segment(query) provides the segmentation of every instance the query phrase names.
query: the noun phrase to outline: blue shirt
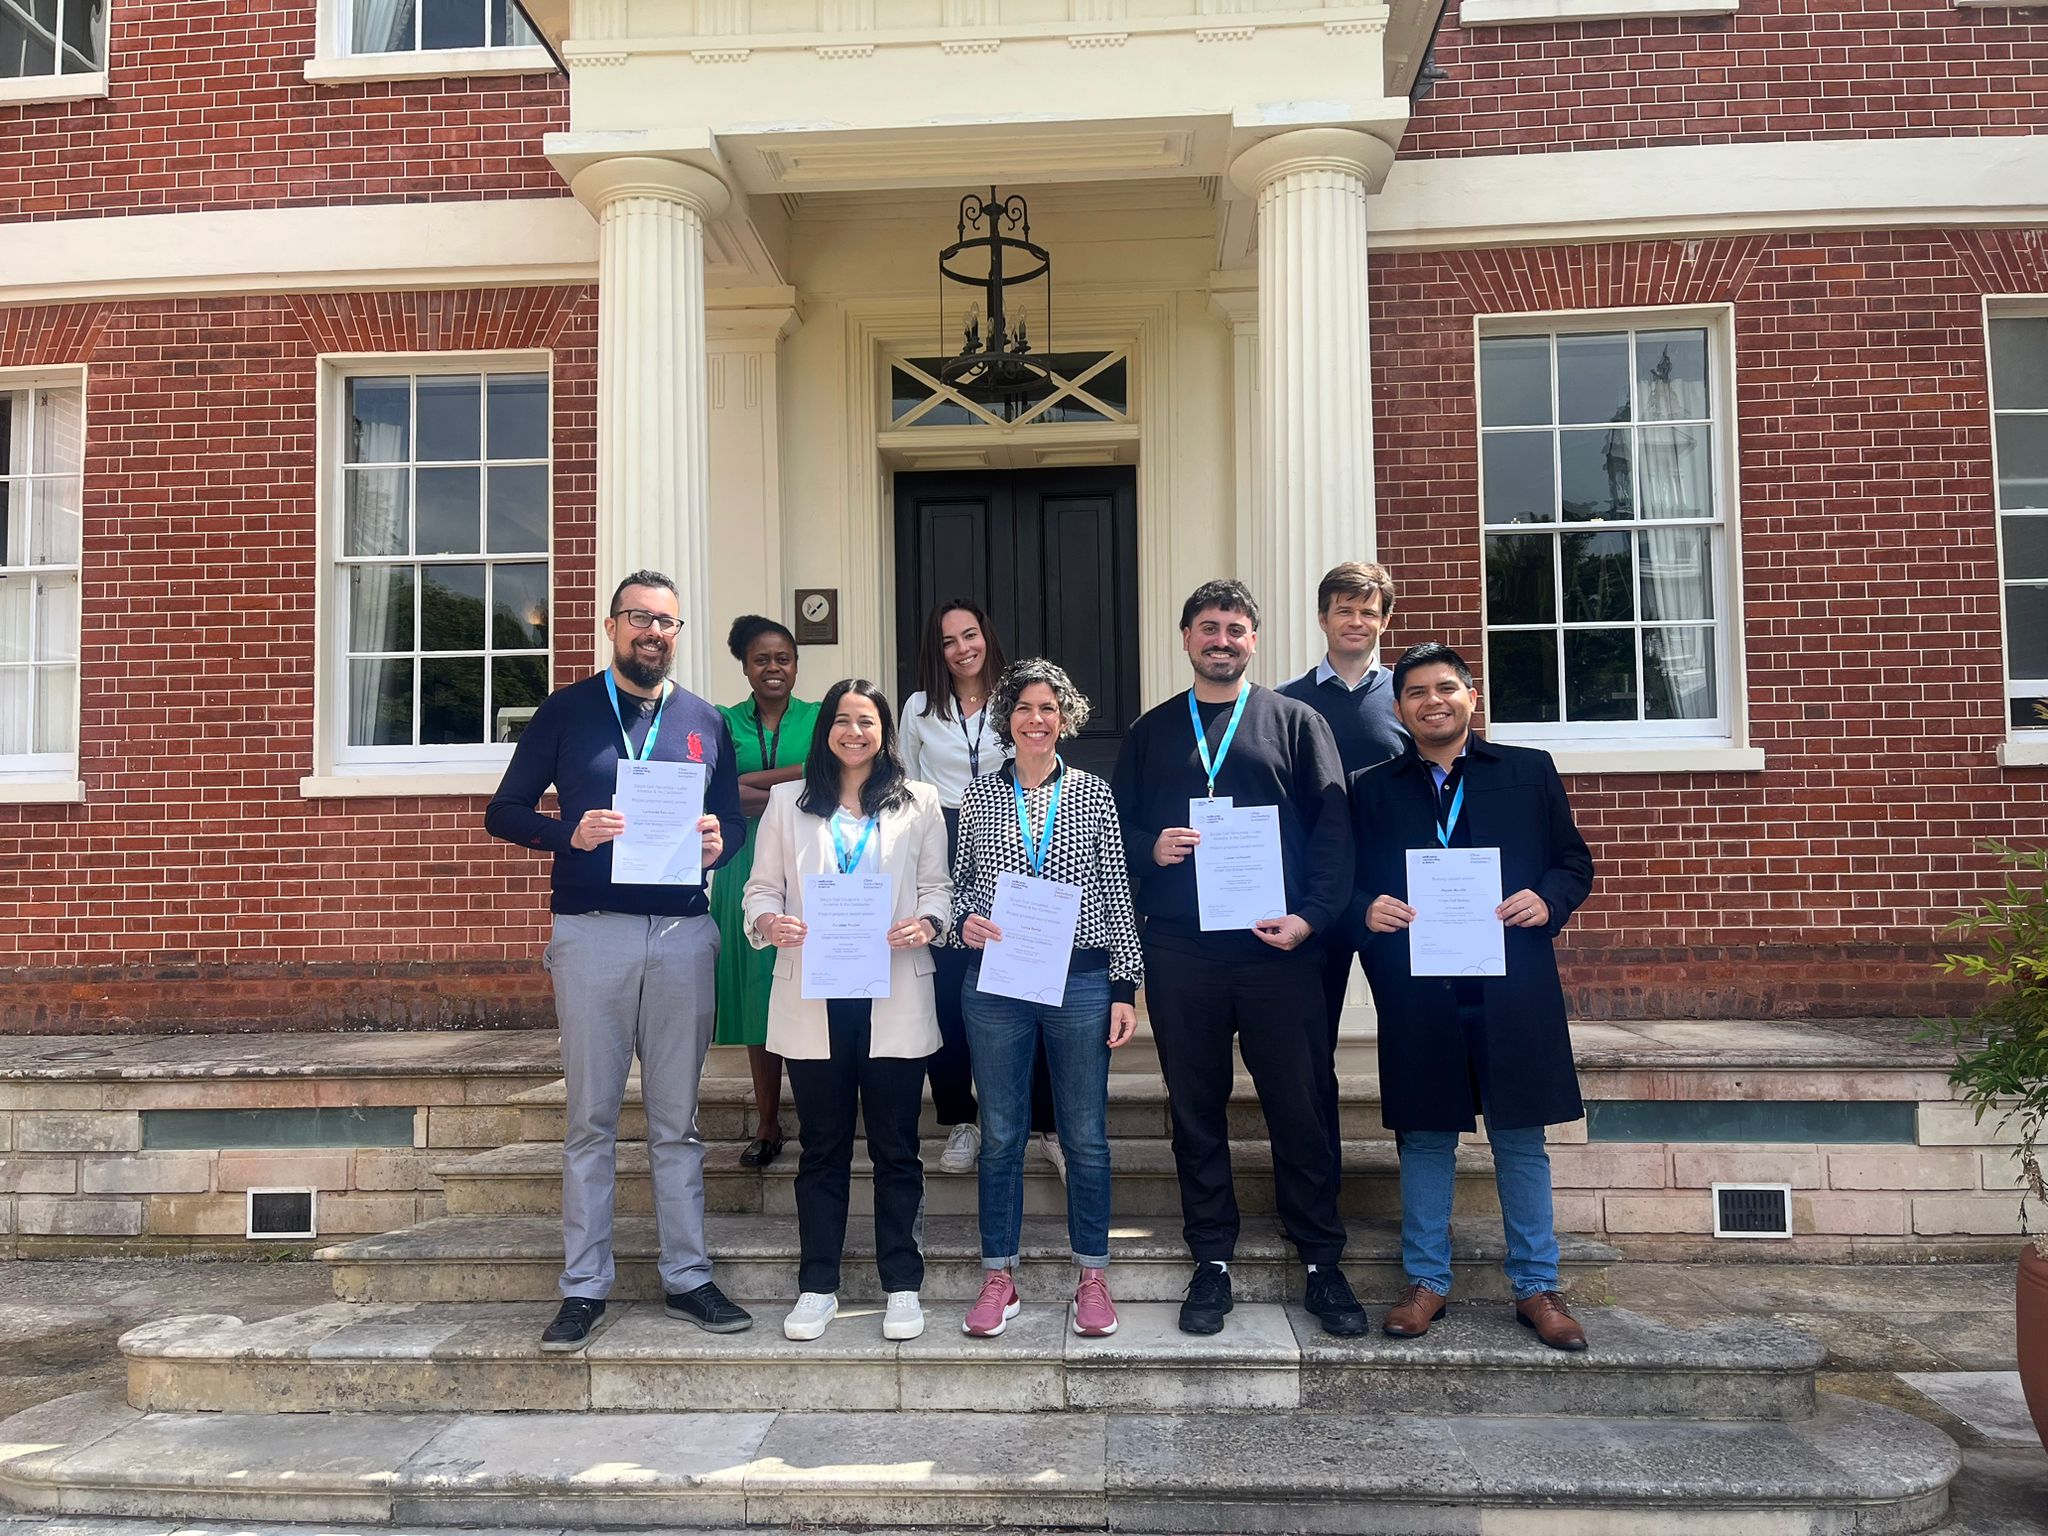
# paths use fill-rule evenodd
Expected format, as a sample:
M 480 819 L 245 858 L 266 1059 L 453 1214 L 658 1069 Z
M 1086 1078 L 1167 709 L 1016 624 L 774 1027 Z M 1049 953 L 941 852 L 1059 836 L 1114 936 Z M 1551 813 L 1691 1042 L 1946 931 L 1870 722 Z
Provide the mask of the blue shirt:
M 1395 717 L 1390 669 L 1374 666 L 1354 689 L 1330 667 L 1326 656 L 1317 668 L 1286 684 L 1277 691 L 1316 710 L 1331 727 L 1347 779 L 1368 766 L 1400 756 L 1408 750 L 1409 738 Z

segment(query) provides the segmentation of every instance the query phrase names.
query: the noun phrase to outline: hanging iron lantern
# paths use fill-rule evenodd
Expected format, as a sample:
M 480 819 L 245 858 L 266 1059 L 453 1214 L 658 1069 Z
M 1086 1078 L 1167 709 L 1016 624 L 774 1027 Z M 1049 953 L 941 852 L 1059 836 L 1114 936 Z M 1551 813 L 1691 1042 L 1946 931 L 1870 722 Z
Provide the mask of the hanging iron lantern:
M 1008 290 L 1043 278 L 1045 285 L 1045 345 L 1051 344 L 1051 259 L 1047 250 L 1031 240 L 1027 203 L 1020 194 L 1001 199 L 993 186 L 986 197 L 971 193 L 961 198 L 955 242 L 939 252 L 941 336 L 945 335 L 945 285 L 948 281 L 978 290 L 981 298 L 969 304 L 962 323 L 960 348 L 939 368 L 941 381 L 971 398 L 992 402 L 1016 399 L 1052 386 L 1052 370 L 1041 354 L 1034 354 L 1025 311 L 1007 300 Z

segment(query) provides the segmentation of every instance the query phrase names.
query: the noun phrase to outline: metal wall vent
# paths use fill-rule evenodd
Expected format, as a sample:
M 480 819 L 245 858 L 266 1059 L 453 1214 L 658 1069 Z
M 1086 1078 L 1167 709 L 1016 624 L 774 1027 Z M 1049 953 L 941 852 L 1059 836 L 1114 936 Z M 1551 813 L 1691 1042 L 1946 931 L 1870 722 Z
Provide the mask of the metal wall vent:
M 252 1188 L 247 1193 L 246 1237 L 253 1239 L 309 1238 L 317 1235 L 315 1206 L 316 1194 L 313 1188 Z
M 1787 1184 L 1738 1184 L 1714 1183 L 1712 1189 L 1716 1237 L 1750 1237 L 1791 1238 L 1791 1186 Z

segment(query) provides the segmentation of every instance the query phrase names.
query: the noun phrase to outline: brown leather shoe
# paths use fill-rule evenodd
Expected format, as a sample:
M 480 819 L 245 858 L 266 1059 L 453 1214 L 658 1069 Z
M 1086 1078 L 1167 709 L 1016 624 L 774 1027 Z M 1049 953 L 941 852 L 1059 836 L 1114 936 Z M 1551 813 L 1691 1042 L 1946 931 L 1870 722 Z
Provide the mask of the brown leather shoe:
M 1516 1306 L 1518 1321 L 1533 1330 L 1545 1345 L 1562 1351 L 1579 1352 L 1587 1349 L 1588 1341 L 1583 1328 L 1567 1311 L 1560 1295 L 1553 1291 L 1546 1291 L 1518 1302 Z
M 1413 1283 L 1401 1300 L 1388 1311 L 1383 1323 L 1383 1333 L 1396 1338 L 1418 1338 L 1426 1334 L 1431 1323 L 1442 1317 L 1447 1309 L 1447 1299 L 1421 1283 Z

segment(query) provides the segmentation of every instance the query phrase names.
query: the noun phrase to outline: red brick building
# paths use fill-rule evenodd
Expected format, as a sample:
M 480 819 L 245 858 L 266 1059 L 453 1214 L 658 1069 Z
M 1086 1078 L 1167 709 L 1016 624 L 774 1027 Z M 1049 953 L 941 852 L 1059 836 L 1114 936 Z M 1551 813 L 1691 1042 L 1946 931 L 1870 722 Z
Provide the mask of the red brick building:
M 546 1023 L 544 866 L 482 834 L 481 807 L 527 708 L 591 666 L 599 594 L 634 564 L 670 565 L 685 585 L 688 684 L 724 702 L 743 690 L 717 643 L 733 613 L 793 614 L 796 590 L 831 592 L 833 641 L 805 646 L 802 691 L 908 665 L 902 614 L 1025 553 L 985 554 L 997 503 L 1060 509 L 1061 538 L 1031 547 L 1045 597 L 997 601 L 1013 643 L 1076 657 L 1108 733 L 1176 685 L 1178 600 L 1206 575 L 1240 573 L 1267 604 L 1267 681 L 1314 659 L 1313 579 L 1328 562 L 1376 551 L 1401 584 L 1390 645 L 1441 636 L 1482 661 L 1493 732 L 1557 752 L 1603 875 L 1570 933 L 1567 976 L 1585 1017 L 1911 1014 L 1940 1006 L 1939 928 L 1994 879 L 1980 839 L 2048 834 L 2048 8 L 1834 0 L 1452 0 L 1279 9 L 971 0 L 563 0 L 528 5 L 536 35 L 500 0 L 0 0 L 0 1032 Z M 953 238 L 963 191 L 1020 187 L 1054 266 L 1053 381 L 1036 417 L 1004 418 L 941 387 L 934 255 Z

